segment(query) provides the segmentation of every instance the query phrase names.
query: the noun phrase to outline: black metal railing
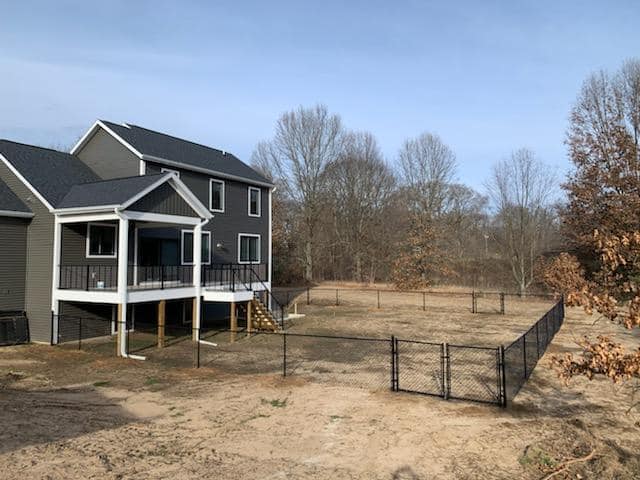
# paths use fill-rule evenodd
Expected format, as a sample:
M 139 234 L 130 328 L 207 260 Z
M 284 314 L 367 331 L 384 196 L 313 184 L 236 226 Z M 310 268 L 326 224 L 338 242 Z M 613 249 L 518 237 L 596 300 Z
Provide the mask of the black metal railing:
M 59 270 L 60 274 L 59 289 L 85 290 L 117 290 L 117 265 L 60 265 Z
M 241 290 L 251 290 L 252 283 L 263 282 L 267 280 L 267 264 L 248 264 L 226 263 L 216 263 L 209 265 L 203 265 L 202 270 L 202 286 L 213 288 L 219 288 L 232 291 Z
M 129 265 L 127 275 L 128 285 L 130 289 L 137 290 L 164 289 L 194 286 L 193 265 L 170 265 L 148 266 Z
M 127 288 L 138 290 L 163 289 L 193 286 L 193 265 L 163 265 L 153 266 L 127 265 Z M 59 288 L 64 289 L 93 291 L 116 291 L 118 286 L 118 265 L 59 265 L 60 277 Z

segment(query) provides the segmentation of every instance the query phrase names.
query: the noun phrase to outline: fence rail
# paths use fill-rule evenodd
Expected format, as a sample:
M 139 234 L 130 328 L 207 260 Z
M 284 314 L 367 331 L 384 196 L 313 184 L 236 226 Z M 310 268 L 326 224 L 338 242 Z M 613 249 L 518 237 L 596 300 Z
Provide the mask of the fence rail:
M 329 305 L 338 306 L 358 304 L 363 304 L 380 309 L 387 305 L 398 307 L 398 300 L 402 299 L 406 304 L 425 311 L 431 308 L 430 300 L 444 297 L 451 298 L 468 299 L 468 311 L 475 314 L 486 313 L 495 313 L 506 314 L 507 299 L 514 299 L 536 298 L 546 300 L 557 300 L 556 296 L 542 293 L 522 294 L 510 292 L 490 291 L 477 291 L 407 290 L 402 290 L 383 288 L 374 289 L 370 288 L 346 288 L 310 287 L 275 287 L 271 290 L 277 297 L 281 304 L 289 306 L 293 303 L 302 303 L 308 305 Z M 353 297 L 359 294 L 359 298 Z

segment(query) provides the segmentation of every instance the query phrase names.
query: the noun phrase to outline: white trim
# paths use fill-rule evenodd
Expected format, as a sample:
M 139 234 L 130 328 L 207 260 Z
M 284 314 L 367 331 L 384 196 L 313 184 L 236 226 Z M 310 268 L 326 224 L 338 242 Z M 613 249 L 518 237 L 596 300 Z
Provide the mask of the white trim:
M 183 225 L 196 225 L 201 222 L 199 217 L 188 217 L 172 215 L 160 214 L 127 210 L 121 213 L 131 220 L 144 221 L 160 223 L 165 223 Z
M 180 177 L 180 172 L 177 170 L 163 167 L 160 168 L 161 173 L 171 173 L 175 174 L 179 179 Z
M 261 234 L 243 233 L 238 233 L 237 252 L 238 264 L 259 264 L 261 261 Z M 258 247 L 257 251 L 258 255 L 258 259 L 254 261 L 253 260 L 249 261 L 241 261 L 241 237 L 251 237 L 258 238 Z
M 150 155 L 142 154 L 140 158 L 146 161 L 150 161 L 155 163 L 168 165 L 192 171 L 226 179 L 259 186 L 267 188 L 273 188 L 274 184 L 254 180 L 214 170 L 195 166 Z
M 187 286 L 189 287 L 160 289 L 148 290 L 131 290 L 128 294 L 128 303 L 140 303 L 159 300 L 170 300 L 184 298 L 192 298 L 196 296 L 197 292 L 196 287 L 192 286 Z
M 226 185 L 224 180 L 209 178 L 209 210 L 213 212 L 220 213 L 225 213 L 226 195 Z M 212 208 L 212 195 L 213 191 L 212 184 L 217 183 L 222 185 L 221 200 L 221 209 L 216 209 Z
M 138 268 L 139 268 L 138 264 L 139 236 L 139 228 L 137 224 L 134 224 L 134 260 L 133 277 L 133 281 L 134 285 L 138 285 Z
M 79 207 L 74 207 L 54 209 L 51 212 L 60 215 L 66 215 L 86 213 L 90 213 L 107 212 L 113 211 L 120 206 L 112 203 L 112 205 L 93 206 Z
M 23 218 L 30 218 L 34 217 L 34 214 L 29 212 L 22 212 L 6 210 L 0 210 L 0 216 L 8 217 Z
M 41 202 L 51 211 L 54 210 L 52 206 L 38 191 L 34 186 L 30 184 L 22 174 L 9 162 L 7 158 L 0 154 L 0 159 L 7 167 L 38 199 Z
M 88 214 L 80 215 L 82 214 L 75 215 L 63 216 L 60 214 L 55 215 L 58 220 L 61 224 L 74 223 L 97 222 L 111 220 L 117 220 L 120 218 L 114 213 L 95 213 L 97 214 L 86 215 Z
M 98 303 L 115 304 L 119 303 L 119 295 L 117 291 L 104 291 L 92 290 L 88 291 L 82 290 L 62 289 L 54 290 L 57 301 L 72 301 L 77 302 Z
M 248 198 L 248 216 L 253 217 L 261 217 L 261 211 L 262 213 L 261 204 L 261 189 L 256 187 L 249 186 L 248 189 L 247 200 Z M 253 214 L 251 211 L 251 195 L 252 191 L 257 191 L 258 193 L 258 198 L 257 202 L 258 212 L 257 214 Z
M 273 221 L 272 214 L 272 190 L 269 190 L 268 195 L 268 209 L 269 221 L 268 244 L 268 281 L 270 285 L 272 281 L 272 219 Z
M 86 258 L 93 258 L 112 259 L 117 258 L 118 249 L 117 245 L 119 241 L 118 236 L 118 228 L 116 224 L 103 223 L 91 222 L 87 222 L 86 245 Z M 90 254 L 90 232 L 93 225 L 97 226 L 113 228 L 115 233 L 114 238 L 114 245 L 113 243 L 114 253 L 108 255 L 100 254 Z
M 139 163 L 139 175 L 142 176 L 146 175 L 146 162 L 145 164 L 144 160 L 140 160 Z
M 193 235 L 195 230 L 183 229 L 181 231 L 181 242 L 180 246 L 181 250 L 180 256 L 181 260 L 181 265 L 194 265 L 194 262 L 185 262 L 184 257 L 184 248 L 185 242 L 184 237 L 185 233 L 189 233 Z M 202 236 L 208 236 L 209 250 L 208 248 L 209 257 L 208 261 L 201 260 L 202 265 L 210 265 L 212 256 L 211 248 L 212 242 L 212 236 L 210 231 L 202 230 Z M 195 246 L 192 254 L 195 262 Z M 195 244 L 193 241 L 190 243 Z M 195 241 L 195 236 L 193 238 Z

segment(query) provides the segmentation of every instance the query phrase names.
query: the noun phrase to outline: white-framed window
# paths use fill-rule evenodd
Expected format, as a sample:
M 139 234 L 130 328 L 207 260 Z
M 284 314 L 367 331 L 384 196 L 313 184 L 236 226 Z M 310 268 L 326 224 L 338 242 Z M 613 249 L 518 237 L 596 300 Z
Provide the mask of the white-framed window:
M 261 236 L 257 234 L 250 234 L 242 233 L 238 235 L 238 263 L 242 264 L 253 263 L 260 263 L 261 259 L 260 258 Z
M 95 223 L 87 223 L 86 250 L 86 258 L 116 258 L 117 254 L 117 227 L 115 224 Z
M 180 177 L 180 173 L 178 170 L 162 167 L 161 168 L 161 173 L 171 172 L 176 174 L 179 179 Z
M 210 179 L 209 209 L 214 212 L 224 212 L 225 208 L 225 182 L 221 180 L 214 179 Z
M 248 215 L 254 217 L 261 217 L 261 189 L 254 187 L 248 187 Z
M 193 265 L 193 230 L 181 230 L 181 265 Z M 207 231 L 202 231 L 202 252 L 201 254 L 202 264 L 209 265 L 211 262 L 211 232 Z

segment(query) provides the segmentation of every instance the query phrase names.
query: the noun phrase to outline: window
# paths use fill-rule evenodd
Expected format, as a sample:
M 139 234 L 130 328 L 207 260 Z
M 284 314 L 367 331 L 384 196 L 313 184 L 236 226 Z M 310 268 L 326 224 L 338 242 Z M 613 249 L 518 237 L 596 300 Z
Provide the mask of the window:
M 94 257 L 113 258 L 117 257 L 116 256 L 117 229 L 116 225 L 104 224 L 96 224 L 88 223 L 87 228 L 86 257 L 90 258 Z
M 225 204 L 225 185 L 224 181 L 212 179 L 210 181 L 210 190 L 209 207 L 211 211 L 218 212 L 224 212 Z
M 260 235 L 248 234 L 239 234 L 239 246 L 238 259 L 239 263 L 260 263 Z
M 249 210 L 248 212 L 249 216 L 260 217 L 261 215 L 261 192 L 259 188 L 249 187 L 248 192 L 248 206 Z
M 161 173 L 171 172 L 176 174 L 179 179 L 180 177 L 180 172 L 176 170 L 162 167 L 160 171 L 161 171 Z
M 193 264 L 193 231 L 187 230 L 182 230 L 182 254 L 181 263 L 184 265 L 189 265 Z M 202 264 L 211 264 L 211 233 L 207 231 L 202 231 L 202 247 L 201 260 Z

